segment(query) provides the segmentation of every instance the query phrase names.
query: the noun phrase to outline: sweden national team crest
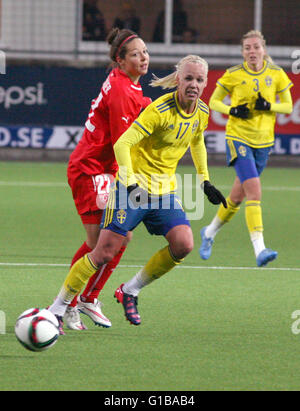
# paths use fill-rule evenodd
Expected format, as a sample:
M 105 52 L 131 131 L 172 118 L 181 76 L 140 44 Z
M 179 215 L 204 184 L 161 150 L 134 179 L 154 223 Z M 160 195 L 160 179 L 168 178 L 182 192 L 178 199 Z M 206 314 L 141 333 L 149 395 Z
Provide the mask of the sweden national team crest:
M 270 76 L 266 76 L 265 79 L 266 86 L 271 86 L 272 84 L 272 78 Z
M 246 147 L 242 145 L 240 146 L 239 146 L 238 150 L 240 155 L 243 157 L 246 157 L 247 151 Z
M 199 125 L 199 121 L 197 120 L 195 120 L 193 124 L 192 131 L 192 133 L 194 133 L 198 127 Z
M 124 209 L 120 209 L 117 213 L 117 219 L 120 224 L 123 224 L 125 222 L 127 215 L 126 211 Z

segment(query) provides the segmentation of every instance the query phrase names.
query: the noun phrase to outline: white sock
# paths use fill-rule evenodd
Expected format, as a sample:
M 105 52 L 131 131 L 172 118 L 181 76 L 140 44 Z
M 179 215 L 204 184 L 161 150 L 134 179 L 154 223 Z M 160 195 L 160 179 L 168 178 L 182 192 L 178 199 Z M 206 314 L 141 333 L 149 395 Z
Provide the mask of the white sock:
M 207 227 L 205 231 L 205 235 L 207 238 L 211 238 L 214 239 L 214 238 L 219 230 L 220 230 L 225 223 L 216 215 L 212 221 Z
M 250 237 L 252 242 L 256 258 L 259 254 L 260 254 L 260 252 L 264 250 L 266 248 L 264 242 L 263 233 L 261 232 L 255 231 L 250 233 Z
M 58 296 L 55 300 L 54 303 L 47 309 L 50 311 L 55 315 L 57 315 L 63 317 L 68 306 L 65 301 Z
M 123 289 L 124 292 L 131 295 L 136 296 L 138 295 L 142 288 L 149 284 L 153 281 L 150 277 L 143 275 L 142 274 L 143 269 L 141 269 L 133 278 L 124 284 Z

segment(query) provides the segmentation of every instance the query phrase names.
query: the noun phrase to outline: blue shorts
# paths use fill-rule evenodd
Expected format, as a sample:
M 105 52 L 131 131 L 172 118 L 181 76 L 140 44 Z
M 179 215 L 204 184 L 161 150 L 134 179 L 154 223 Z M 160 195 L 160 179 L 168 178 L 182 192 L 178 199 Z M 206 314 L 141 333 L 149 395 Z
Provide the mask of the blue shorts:
M 169 194 L 161 196 L 153 197 L 147 202 L 141 206 L 137 207 L 133 207 L 128 197 L 127 188 L 118 182 L 111 187 L 108 203 L 102 218 L 101 228 L 109 230 L 125 236 L 142 222 L 143 222 L 150 234 L 161 235 L 165 236 L 170 229 L 178 225 L 191 225 L 188 219 L 177 195 L 173 194 Z
M 226 152 L 227 162 L 228 166 L 234 166 L 236 173 L 239 178 L 241 183 L 251 178 L 259 177 L 262 172 L 266 166 L 271 148 L 272 147 L 258 148 L 253 148 L 243 143 L 237 141 L 231 140 L 226 140 Z

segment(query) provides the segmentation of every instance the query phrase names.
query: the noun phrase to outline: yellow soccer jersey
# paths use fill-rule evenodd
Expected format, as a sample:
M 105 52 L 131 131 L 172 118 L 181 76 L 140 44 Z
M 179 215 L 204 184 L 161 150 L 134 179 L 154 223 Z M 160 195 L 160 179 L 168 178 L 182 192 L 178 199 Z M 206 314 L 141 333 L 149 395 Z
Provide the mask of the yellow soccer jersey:
M 165 194 L 176 190 L 176 179 L 175 174 L 178 162 L 183 156 L 191 144 L 197 147 L 197 161 L 195 163 L 198 173 L 203 175 L 204 179 L 208 179 L 206 152 L 203 132 L 206 128 L 208 124 L 209 111 L 208 106 L 199 98 L 194 113 L 188 114 L 183 111 L 178 103 L 177 92 L 172 92 L 166 94 L 152 102 L 140 115 L 134 122 L 131 127 L 143 135 L 143 137 L 137 144 L 132 147 L 130 152 L 132 165 L 136 180 L 140 186 L 146 189 L 153 194 Z M 130 128 L 123 135 L 130 132 Z
M 229 68 L 221 78 L 217 81 L 217 85 L 224 88 L 231 97 L 231 106 L 235 106 L 246 103 L 250 110 L 250 114 L 247 120 L 229 116 L 226 128 L 226 138 L 243 142 L 255 148 L 268 147 L 273 145 L 274 141 L 274 129 L 276 118 L 276 113 L 269 111 L 260 111 L 254 109 L 255 103 L 258 96 L 258 91 L 269 103 L 276 103 L 276 95 L 292 87 L 292 83 L 284 71 L 278 66 L 265 61 L 261 72 L 255 72 L 250 70 L 246 62 L 242 64 Z

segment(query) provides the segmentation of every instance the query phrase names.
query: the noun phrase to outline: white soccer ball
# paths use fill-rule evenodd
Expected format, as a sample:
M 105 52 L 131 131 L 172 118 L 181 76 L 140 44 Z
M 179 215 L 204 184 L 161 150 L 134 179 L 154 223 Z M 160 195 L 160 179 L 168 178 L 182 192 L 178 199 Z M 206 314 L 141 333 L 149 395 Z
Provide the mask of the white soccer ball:
M 23 312 L 18 318 L 15 327 L 15 334 L 19 342 L 28 350 L 37 352 L 46 350 L 53 346 L 56 343 L 59 336 L 59 324 L 57 318 L 47 309 L 32 308 Z

